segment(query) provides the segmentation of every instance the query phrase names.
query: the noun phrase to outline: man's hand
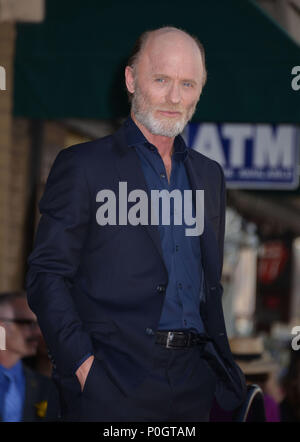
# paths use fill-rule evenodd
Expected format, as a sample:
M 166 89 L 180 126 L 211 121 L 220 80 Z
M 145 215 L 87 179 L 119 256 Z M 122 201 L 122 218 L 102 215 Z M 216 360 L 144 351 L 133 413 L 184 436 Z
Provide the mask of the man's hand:
M 76 371 L 76 375 L 80 383 L 81 387 L 81 391 L 83 391 L 85 383 L 87 377 L 92 364 L 94 360 L 94 356 L 92 355 L 85 360 Z

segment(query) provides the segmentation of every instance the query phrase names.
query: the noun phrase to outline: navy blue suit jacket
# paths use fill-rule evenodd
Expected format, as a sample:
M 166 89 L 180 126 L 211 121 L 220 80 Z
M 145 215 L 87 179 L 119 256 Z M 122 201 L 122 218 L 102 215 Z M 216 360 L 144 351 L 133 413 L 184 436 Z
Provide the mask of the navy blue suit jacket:
M 41 216 L 36 236 L 34 248 L 28 260 L 27 289 L 29 305 L 36 314 L 42 331 L 53 358 L 58 376 L 75 376 L 76 367 L 83 356 L 90 352 L 103 362 L 110 377 L 125 395 L 142 381 L 150 370 L 153 352 L 155 330 L 157 330 L 168 280 L 168 275 L 163 259 L 158 228 L 154 225 L 113 225 L 99 226 L 96 220 L 96 212 L 100 205 L 95 198 L 100 189 L 111 189 L 118 195 L 119 181 L 127 181 L 128 190 L 141 189 L 149 194 L 138 156 L 134 149 L 127 144 L 123 125 L 115 134 L 98 140 L 73 146 L 59 152 L 51 169 L 43 196 L 39 204 Z M 216 399 L 226 409 L 232 409 L 239 405 L 245 396 L 245 379 L 232 357 L 225 328 L 221 299 L 223 290 L 220 280 L 222 271 L 225 216 L 225 183 L 223 171 L 218 163 L 191 149 L 185 163 L 192 190 L 204 190 L 205 213 L 204 233 L 199 236 L 201 247 L 205 280 L 205 295 L 201 301 L 201 313 L 206 329 L 213 342 L 207 346 L 206 358 L 219 377 Z

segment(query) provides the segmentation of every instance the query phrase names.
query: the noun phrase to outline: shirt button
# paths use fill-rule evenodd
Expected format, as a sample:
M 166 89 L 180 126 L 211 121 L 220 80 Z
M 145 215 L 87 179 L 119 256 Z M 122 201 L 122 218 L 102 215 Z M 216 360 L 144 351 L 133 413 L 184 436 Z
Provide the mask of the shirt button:
M 154 335 L 154 333 L 153 329 L 149 328 L 146 328 L 145 330 L 146 334 L 150 336 L 153 335 Z
M 160 293 L 161 293 L 165 292 L 166 288 L 165 285 L 161 284 L 157 286 L 156 290 Z

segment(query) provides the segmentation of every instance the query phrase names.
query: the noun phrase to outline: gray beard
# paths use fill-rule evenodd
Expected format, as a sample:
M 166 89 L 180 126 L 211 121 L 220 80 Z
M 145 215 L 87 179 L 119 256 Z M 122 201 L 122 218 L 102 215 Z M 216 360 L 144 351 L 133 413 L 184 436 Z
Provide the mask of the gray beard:
M 170 121 L 169 123 L 156 119 L 149 110 L 143 96 L 140 92 L 137 86 L 132 98 L 132 110 L 137 120 L 140 123 L 147 128 L 149 132 L 155 135 L 163 136 L 172 138 L 175 137 L 181 133 L 188 122 L 192 117 L 195 111 L 196 105 L 191 113 L 191 115 L 186 118 L 179 121 L 174 122 Z

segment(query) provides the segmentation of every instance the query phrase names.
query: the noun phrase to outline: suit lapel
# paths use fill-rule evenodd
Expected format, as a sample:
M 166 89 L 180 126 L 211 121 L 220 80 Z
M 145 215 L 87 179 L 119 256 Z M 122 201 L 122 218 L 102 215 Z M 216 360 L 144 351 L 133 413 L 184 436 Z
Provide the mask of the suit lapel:
M 210 218 L 209 190 L 208 185 L 202 178 L 204 174 L 202 170 L 203 165 L 200 161 L 196 161 L 193 150 L 191 149 L 185 161 L 186 170 L 189 178 L 192 191 L 194 204 L 196 204 L 196 189 L 200 190 L 204 190 L 204 229 L 199 238 L 200 242 L 202 261 L 206 282 L 206 284 L 212 285 L 215 279 L 215 275 L 211 273 L 211 270 L 215 269 L 214 260 L 215 262 L 215 255 L 217 252 L 217 240 Z M 197 164 L 197 173 L 196 168 L 195 164 Z
M 116 148 L 118 153 L 117 158 L 116 165 L 119 177 L 119 181 L 125 181 L 127 184 L 127 190 L 128 194 L 133 190 L 139 189 L 147 193 L 148 201 L 148 225 L 142 225 L 151 238 L 165 266 L 158 227 L 155 225 L 151 225 L 150 219 L 151 209 L 151 194 L 147 186 L 138 155 L 133 147 L 127 146 L 126 142 L 122 137 L 122 128 L 117 132 L 115 134 L 117 141 Z M 132 203 L 128 203 L 128 208 L 134 204 Z

